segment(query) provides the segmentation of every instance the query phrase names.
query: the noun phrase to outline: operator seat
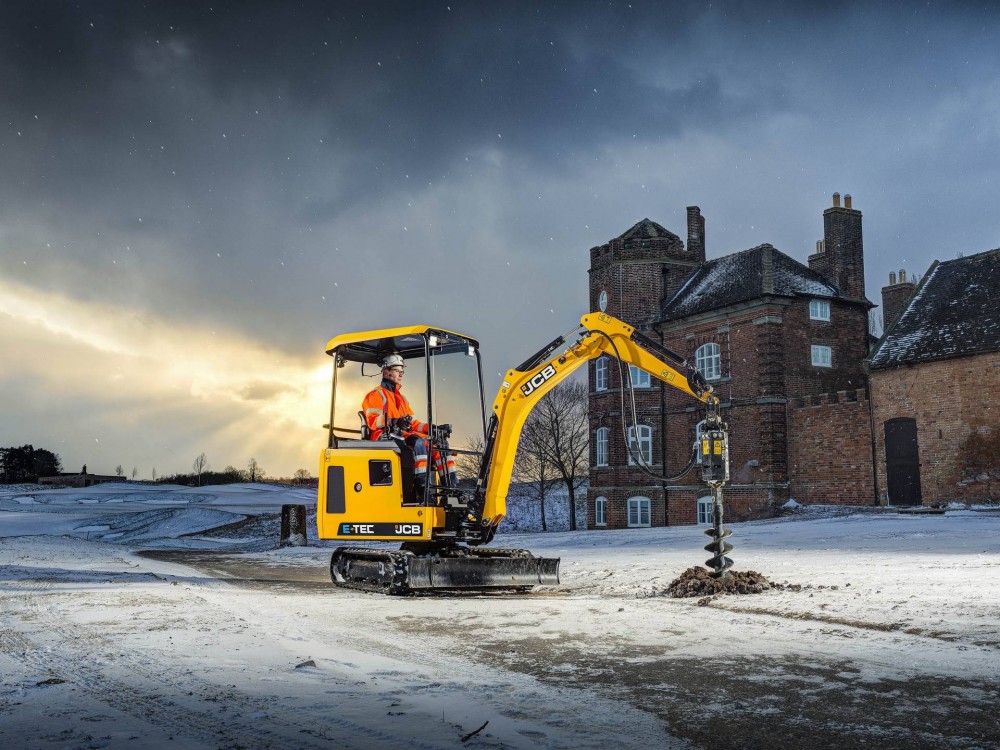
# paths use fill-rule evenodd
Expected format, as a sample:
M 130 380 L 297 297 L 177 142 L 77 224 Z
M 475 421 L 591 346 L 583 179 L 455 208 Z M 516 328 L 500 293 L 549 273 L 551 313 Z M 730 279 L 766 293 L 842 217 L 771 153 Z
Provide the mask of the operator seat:
M 393 439 L 399 448 L 403 504 L 421 503 L 422 499 L 415 496 L 416 489 L 415 484 L 415 463 L 413 451 L 401 440 Z M 361 420 L 361 440 L 371 440 L 371 432 L 369 428 L 363 411 L 359 411 L 358 415 Z

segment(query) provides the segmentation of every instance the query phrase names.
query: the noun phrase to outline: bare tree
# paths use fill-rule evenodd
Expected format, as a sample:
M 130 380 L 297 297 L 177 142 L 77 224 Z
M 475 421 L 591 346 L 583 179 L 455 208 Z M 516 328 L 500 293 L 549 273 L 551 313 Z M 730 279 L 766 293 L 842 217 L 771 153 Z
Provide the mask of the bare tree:
M 124 477 L 124 471 L 123 467 L 120 464 L 116 466 L 116 475 L 119 477 Z
M 588 393 L 586 384 L 571 380 L 558 386 L 540 400 L 528 417 L 521 438 L 527 437 L 554 475 L 566 485 L 569 498 L 570 530 L 576 530 L 576 492 L 589 477 L 589 434 L 587 413 L 588 403 Z
M 545 504 L 546 497 L 560 480 L 549 463 L 545 446 L 545 435 L 540 419 L 531 420 L 530 414 L 520 436 L 514 468 L 513 477 L 517 481 L 526 483 L 529 489 L 529 495 L 539 501 L 542 526 L 542 531 L 547 531 L 547 524 Z
M 247 478 L 249 482 L 258 482 L 263 478 L 265 473 L 263 468 L 259 464 L 255 458 L 251 457 L 248 462 L 247 471 Z
M 470 478 L 475 479 L 478 475 L 482 455 L 485 450 L 485 442 L 483 438 L 478 436 L 468 437 L 462 446 L 462 450 L 476 453 L 477 455 L 472 455 L 468 453 L 458 453 L 455 461 L 457 474 L 462 479 Z
M 138 472 L 137 467 L 133 467 L 131 474 L 131 479 L 132 477 L 133 481 L 136 479 Z
M 295 471 L 293 478 L 293 483 L 301 485 L 307 484 L 312 478 L 310 473 L 307 469 L 301 468 Z
M 202 452 L 196 458 L 193 463 L 193 469 L 198 478 L 198 486 L 201 486 L 201 478 L 203 473 L 209 469 L 206 453 Z

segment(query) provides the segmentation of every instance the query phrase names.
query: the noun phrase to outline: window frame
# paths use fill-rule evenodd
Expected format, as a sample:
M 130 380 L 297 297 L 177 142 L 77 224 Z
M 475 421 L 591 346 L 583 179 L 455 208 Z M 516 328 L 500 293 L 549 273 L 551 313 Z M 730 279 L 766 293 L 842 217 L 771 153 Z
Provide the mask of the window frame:
M 607 427 L 600 427 L 595 432 L 595 467 L 605 467 L 609 466 L 610 450 L 610 429 Z M 601 455 L 602 437 L 603 442 L 604 462 L 601 461 Z
M 651 377 L 649 373 L 633 365 L 629 365 L 630 381 L 633 388 L 651 388 Z
M 607 355 L 601 355 L 595 360 L 594 383 L 595 391 L 599 392 L 608 390 L 608 379 L 609 361 Z
M 627 504 L 627 528 L 646 528 L 651 527 L 651 502 L 649 498 L 644 496 L 635 496 L 628 499 Z M 633 509 L 635 509 L 635 514 L 636 522 L 633 524 Z M 642 521 L 645 515 L 645 523 Z
M 811 362 L 812 366 L 817 367 L 832 368 L 832 347 L 828 345 L 811 344 Z
M 596 497 L 594 502 L 595 518 L 595 526 L 607 526 L 607 498 L 603 496 Z
M 629 426 L 627 435 L 630 446 L 634 446 L 635 452 L 640 453 L 645 460 L 646 466 L 653 466 L 653 430 L 652 426 L 644 424 Z M 627 465 L 632 466 L 640 465 L 632 458 L 633 450 L 627 450 Z M 643 451 L 643 442 L 648 439 L 648 454 Z
M 814 298 L 809 302 L 809 318 L 814 321 L 827 322 L 831 322 L 831 308 L 829 300 Z M 822 312 L 825 312 L 825 317 L 822 316 Z
M 697 499 L 696 507 L 697 515 L 697 525 L 712 525 L 713 521 L 712 517 L 713 509 L 712 499 L 710 495 L 706 495 Z
M 722 375 L 721 362 L 721 346 L 716 342 L 707 342 L 699 346 L 695 351 L 695 365 L 708 382 L 721 379 Z M 714 375 L 709 370 L 705 363 L 711 363 L 714 367 Z M 702 354 L 703 350 L 707 353 Z

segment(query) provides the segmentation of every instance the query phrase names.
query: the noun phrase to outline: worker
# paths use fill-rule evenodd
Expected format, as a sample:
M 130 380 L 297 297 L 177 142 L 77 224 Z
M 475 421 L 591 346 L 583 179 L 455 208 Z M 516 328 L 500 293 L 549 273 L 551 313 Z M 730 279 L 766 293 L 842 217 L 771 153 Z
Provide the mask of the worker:
M 380 385 L 367 394 L 361 405 L 371 440 L 380 440 L 386 435 L 402 435 L 402 442 L 412 451 L 414 458 L 414 471 L 417 497 L 423 497 L 428 465 L 428 445 L 426 437 L 429 433 L 430 425 L 414 418 L 414 412 L 401 390 L 405 367 L 404 359 L 397 352 L 386 356 L 382 362 L 382 380 Z M 454 487 L 458 482 L 453 454 L 444 461 L 436 449 L 433 454 L 436 472 L 447 472 L 448 485 Z M 438 430 L 446 436 L 450 436 L 450 425 L 439 425 Z

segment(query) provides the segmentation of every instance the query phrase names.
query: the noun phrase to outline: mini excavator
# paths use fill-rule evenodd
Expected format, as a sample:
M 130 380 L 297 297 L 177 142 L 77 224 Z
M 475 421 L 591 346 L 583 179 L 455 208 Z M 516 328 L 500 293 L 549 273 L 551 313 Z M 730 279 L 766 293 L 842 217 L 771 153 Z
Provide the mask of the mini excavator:
M 583 364 L 604 354 L 616 358 L 626 386 L 631 382 L 625 365 L 634 365 L 703 403 L 707 409 L 704 428 L 693 448 L 688 470 L 698 463 L 713 500 L 713 527 L 708 530 L 711 576 L 727 575 L 730 531 L 722 527 L 722 488 L 728 479 L 728 437 L 712 387 L 694 366 L 622 321 L 602 312 L 583 315 L 579 327 L 550 343 L 504 376 L 487 422 L 479 344 L 474 338 L 451 331 L 423 325 L 342 335 L 329 341 L 326 352 L 334 358 L 332 399 L 327 446 L 320 455 L 317 525 L 319 538 L 348 541 L 333 552 L 330 564 L 331 581 L 340 586 L 390 594 L 406 594 L 429 590 L 526 590 L 536 585 L 557 585 L 559 558 L 535 558 L 528 550 L 488 548 L 506 514 L 506 501 L 521 430 L 529 413 L 542 397 Z M 455 455 L 467 475 L 454 487 L 446 472 L 429 471 L 427 482 L 415 482 L 412 452 L 403 444 L 402 436 L 386 429 L 379 440 L 371 440 L 359 407 L 388 354 L 399 354 L 408 365 L 424 364 L 425 383 L 406 382 L 408 397 L 415 405 L 424 385 L 430 446 L 441 455 Z M 336 422 L 344 413 L 362 417 L 360 428 Z M 625 431 L 625 393 L 628 388 L 634 424 L 635 407 L 630 388 L 622 387 L 622 426 Z M 637 466 L 652 474 L 639 452 L 626 440 Z M 401 544 L 398 550 L 384 544 L 364 546 L 372 542 Z M 438 422 L 439 412 L 451 422 Z

